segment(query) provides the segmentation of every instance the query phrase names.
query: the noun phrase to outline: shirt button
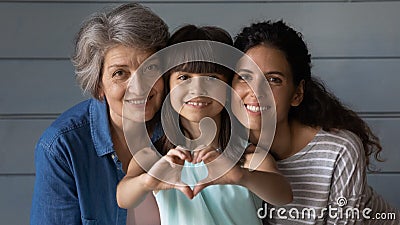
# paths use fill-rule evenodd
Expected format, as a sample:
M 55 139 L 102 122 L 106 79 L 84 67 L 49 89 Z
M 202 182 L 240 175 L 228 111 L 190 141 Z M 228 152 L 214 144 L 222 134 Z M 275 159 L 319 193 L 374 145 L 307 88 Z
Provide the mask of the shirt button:
M 115 155 L 113 154 L 111 155 L 112 159 L 115 159 Z

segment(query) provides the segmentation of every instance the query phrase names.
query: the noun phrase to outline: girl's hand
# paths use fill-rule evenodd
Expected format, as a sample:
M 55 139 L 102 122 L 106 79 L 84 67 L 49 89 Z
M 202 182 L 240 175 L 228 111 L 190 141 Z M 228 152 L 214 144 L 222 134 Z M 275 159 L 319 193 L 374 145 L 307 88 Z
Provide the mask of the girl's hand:
M 244 175 L 243 170 L 240 166 L 236 165 L 237 164 L 233 165 L 233 162 L 218 151 L 216 149 L 210 150 L 211 146 L 207 151 L 200 155 L 201 152 L 199 153 L 200 159 L 206 163 L 208 171 L 208 177 L 198 182 L 193 190 L 194 197 L 195 196 L 208 186 L 212 185 L 223 184 L 240 184 L 241 180 Z
M 143 177 L 145 186 L 148 191 L 152 191 L 165 190 L 174 188 L 180 191 L 186 195 L 190 199 L 194 198 L 193 192 L 189 186 L 181 181 L 181 174 L 182 168 L 185 160 L 190 161 L 192 160 L 190 152 L 178 146 L 178 147 L 169 151 L 166 155 L 156 162 L 148 172 L 141 175 Z
M 199 163 L 205 159 L 208 160 L 209 156 L 206 157 L 207 154 L 209 153 L 220 152 L 220 150 L 215 148 L 211 146 L 200 145 L 200 146 L 193 150 L 193 154 L 192 161 L 189 161 L 194 164 Z M 211 160 L 212 162 L 212 159 Z

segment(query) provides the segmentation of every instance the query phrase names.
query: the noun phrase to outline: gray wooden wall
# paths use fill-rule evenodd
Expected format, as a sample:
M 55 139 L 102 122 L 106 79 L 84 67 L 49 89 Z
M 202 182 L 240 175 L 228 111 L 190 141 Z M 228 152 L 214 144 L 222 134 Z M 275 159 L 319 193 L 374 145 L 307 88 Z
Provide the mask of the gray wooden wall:
M 371 125 L 382 140 L 386 162 L 377 165 L 381 173 L 369 175 L 369 183 L 390 202 L 400 208 L 400 159 L 399 144 L 400 122 L 400 36 L 400 1 L 326 1 L 322 0 L 292 1 L 231 1 L 198 0 L 194 2 L 178 0 L 170 1 L 156 1 L 148 0 L 143 3 L 150 7 L 168 23 L 172 31 L 184 23 L 192 23 L 202 25 L 215 25 L 224 27 L 234 36 L 242 26 L 261 19 L 283 19 L 303 33 L 310 47 L 314 61 L 314 73 L 323 79 L 337 96 L 354 109 Z M 95 0 L 56 1 L 45 0 L 37 1 L 17 1 L 0 1 L 0 144 L 0 224 L 7 225 L 28 224 L 35 173 L 33 159 L 34 145 L 43 131 L 61 112 L 85 98 L 81 93 L 74 80 L 73 68 L 69 60 L 72 50 L 73 39 L 83 19 L 93 12 L 116 3 L 112 1 Z

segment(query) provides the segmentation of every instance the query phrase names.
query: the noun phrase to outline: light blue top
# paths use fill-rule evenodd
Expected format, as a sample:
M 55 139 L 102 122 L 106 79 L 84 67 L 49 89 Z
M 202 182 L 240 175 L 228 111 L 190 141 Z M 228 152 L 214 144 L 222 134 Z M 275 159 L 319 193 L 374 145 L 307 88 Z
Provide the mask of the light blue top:
M 257 225 L 262 224 L 261 220 L 257 217 L 257 211 L 262 205 L 262 200 L 246 188 L 238 185 L 212 185 L 204 189 L 192 200 L 188 199 L 185 195 L 176 189 L 164 190 L 154 193 L 159 207 L 161 220 L 161 225 L 212 225 L 235 224 Z M 182 172 L 182 181 L 189 184 L 193 184 L 207 176 L 207 169 L 203 163 L 195 164 L 185 162 L 185 166 Z

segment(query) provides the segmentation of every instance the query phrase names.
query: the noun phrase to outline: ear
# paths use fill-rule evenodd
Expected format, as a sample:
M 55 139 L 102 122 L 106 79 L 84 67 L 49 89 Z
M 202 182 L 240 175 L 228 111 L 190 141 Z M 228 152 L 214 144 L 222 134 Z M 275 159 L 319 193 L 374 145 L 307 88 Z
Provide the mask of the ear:
M 98 100 L 102 100 L 100 101 L 104 100 L 104 91 L 102 85 L 102 83 L 100 82 L 97 88 L 97 96 L 96 96 Z
M 304 95 L 305 82 L 306 81 L 302 80 L 301 81 L 297 87 L 291 102 L 291 106 L 299 106 L 303 99 Z

